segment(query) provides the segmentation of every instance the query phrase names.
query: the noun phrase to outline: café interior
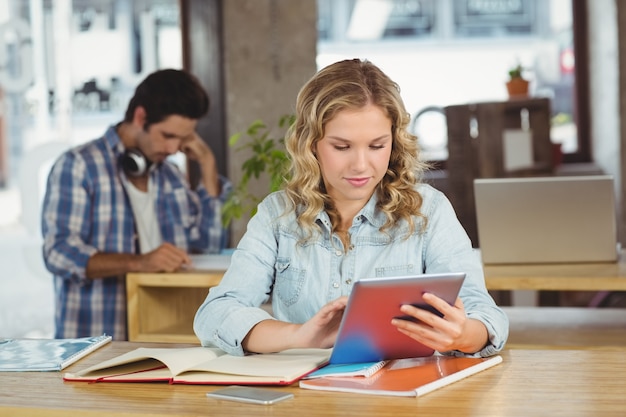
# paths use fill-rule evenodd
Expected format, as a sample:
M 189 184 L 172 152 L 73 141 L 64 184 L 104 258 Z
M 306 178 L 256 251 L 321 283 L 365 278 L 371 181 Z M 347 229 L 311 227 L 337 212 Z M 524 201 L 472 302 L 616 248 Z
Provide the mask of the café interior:
M 626 154 L 626 103 L 626 2 L 611 0 L 1 0 L 0 5 L 0 219 L 0 340 L 53 338 L 53 279 L 42 263 L 40 212 L 46 177 L 54 160 L 65 150 L 100 136 L 106 127 L 120 120 L 136 84 L 149 73 L 159 68 L 183 68 L 197 75 L 211 97 L 210 112 L 198 122 L 197 131 L 216 153 L 219 171 L 236 183 L 242 179 L 242 165 L 250 155 L 229 144 L 229 139 L 260 119 L 267 127 L 268 136 L 279 139 L 284 132 L 278 120 L 292 113 L 298 90 L 317 70 L 340 59 L 360 58 L 372 60 L 398 83 L 424 158 L 433 166 L 423 179 L 448 196 L 478 255 L 487 261 L 485 238 L 479 233 L 475 187 L 478 182 L 609 178 L 611 237 L 615 242 L 615 259 L 600 262 L 484 263 L 485 286 L 509 317 L 509 336 L 498 365 L 471 376 L 457 372 L 453 383 L 422 396 L 401 397 L 301 389 L 298 384 L 263 389 L 288 394 L 289 399 L 273 405 L 245 404 L 206 397 L 220 386 L 161 383 L 90 383 L 65 381 L 62 372 L 0 372 L 0 415 L 15 416 L 190 416 L 293 415 L 426 416 L 623 416 L 626 331 L 626 258 L 620 244 L 625 240 Z M 211 286 L 218 285 L 231 258 L 226 254 L 199 260 L 209 266 L 176 273 L 127 273 L 126 278 L 129 341 L 113 341 L 66 368 L 74 373 L 140 347 L 199 347 L 191 321 Z M 244 232 L 249 214 L 230 223 L 230 246 L 235 247 Z M 194 183 L 199 171 L 179 154 L 173 159 Z M 521 74 L 528 89 L 517 93 L 506 85 Z M 262 177 L 250 187 L 262 197 L 268 188 L 268 178 Z M 547 232 L 535 241 L 549 240 Z

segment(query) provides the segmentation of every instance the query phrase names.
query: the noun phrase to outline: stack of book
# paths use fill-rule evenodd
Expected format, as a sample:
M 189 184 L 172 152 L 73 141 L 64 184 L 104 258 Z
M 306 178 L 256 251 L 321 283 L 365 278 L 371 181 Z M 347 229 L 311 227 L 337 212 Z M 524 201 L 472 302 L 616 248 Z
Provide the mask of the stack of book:
M 495 356 L 487 358 L 455 357 L 435 355 L 429 357 L 401 359 L 359 365 L 331 365 L 312 373 L 299 382 L 300 387 L 306 389 L 397 396 L 420 396 L 494 366 L 502 362 L 502 356 Z

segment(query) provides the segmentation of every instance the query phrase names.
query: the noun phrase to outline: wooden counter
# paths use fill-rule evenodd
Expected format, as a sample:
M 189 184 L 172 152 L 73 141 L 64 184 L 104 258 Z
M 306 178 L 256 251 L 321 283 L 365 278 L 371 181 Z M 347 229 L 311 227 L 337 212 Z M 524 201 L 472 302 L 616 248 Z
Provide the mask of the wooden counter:
M 231 261 L 231 255 L 229 251 L 219 254 L 198 254 L 190 255 L 192 263 L 191 269 L 170 273 L 130 273 L 126 275 L 128 337 L 130 341 L 161 342 L 199 343 L 193 332 L 193 319 L 197 310 L 206 297 L 210 288 L 219 284 Z
M 615 263 L 588 263 L 509 265 L 485 265 L 484 268 L 486 285 L 489 290 L 546 290 L 569 291 L 626 291 L 626 254 L 622 251 L 619 261 Z
M 192 329 L 193 318 L 198 308 L 205 299 L 210 287 L 217 285 L 223 276 L 224 270 L 196 270 L 172 273 L 132 273 L 127 275 L 128 319 L 129 340 L 145 342 L 166 342 L 199 343 Z M 486 286 L 490 290 L 546 290 L 569 291 L 626 291 L 626 254 L 623 250 L 617 263 L 544 264 L 538 265 L 484 265 Z

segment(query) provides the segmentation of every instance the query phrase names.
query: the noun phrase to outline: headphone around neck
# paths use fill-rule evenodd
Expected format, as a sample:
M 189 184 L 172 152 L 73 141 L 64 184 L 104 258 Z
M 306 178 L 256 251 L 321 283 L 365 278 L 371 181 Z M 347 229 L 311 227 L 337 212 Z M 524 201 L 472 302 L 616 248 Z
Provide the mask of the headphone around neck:
M 123 154 L 119 156 L 118 162 L 121 167 L 127 176 L 134 177 L 139 177 L 144 175 L 147 171 L 151 164 L 151 163 L 139 149 L 134 148 L 130 148 L 125 150 Z

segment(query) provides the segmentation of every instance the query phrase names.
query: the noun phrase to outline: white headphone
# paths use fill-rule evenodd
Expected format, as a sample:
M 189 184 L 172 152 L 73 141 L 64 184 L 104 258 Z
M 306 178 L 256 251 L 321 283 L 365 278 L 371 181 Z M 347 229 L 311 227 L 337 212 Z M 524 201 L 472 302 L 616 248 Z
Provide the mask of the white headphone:
M 126 149 L 122 155 L 120 155 L 118 162 L 126 174 L 131 177 L 140 177 L 146 173 L 151 163 L 143 154 L 140 150 L 136 149 Z

